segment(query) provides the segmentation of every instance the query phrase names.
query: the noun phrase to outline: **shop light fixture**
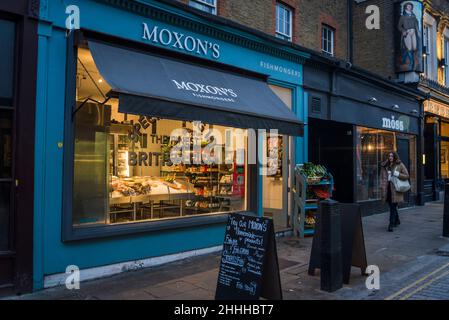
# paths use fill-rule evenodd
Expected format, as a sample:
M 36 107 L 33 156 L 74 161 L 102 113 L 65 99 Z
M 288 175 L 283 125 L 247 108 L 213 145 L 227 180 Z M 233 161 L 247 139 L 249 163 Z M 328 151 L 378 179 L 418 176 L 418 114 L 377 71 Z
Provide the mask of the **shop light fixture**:
M 399 105 L 395 104 L 391 107 L 394 109 L 399 109 L 400 108 Z
M 443 69 L 447 68 L 446 67 L 446 59 L 444 58 L 442 58 L 439 63 L 440 67 Z
M 425 165 L 426 165 L 426 156 L 424 153 L 422 156 L 422 164 Z
M 378 101 L 377 98 L 373 97 L 371 97 L 371 99 L 370 97 L 368 101 L 374 103 Z
M 104 80 L 100 78 L 98 81 L 100 83 L 104 82 L 102 81 Z
M 426 58 L 428 53 L 427 52 L 427 46 L 423 46 L 423 57 Z
M 416 114 L 418 114 L 418 110 L 414 109 L 411 111 L 411 113 Z

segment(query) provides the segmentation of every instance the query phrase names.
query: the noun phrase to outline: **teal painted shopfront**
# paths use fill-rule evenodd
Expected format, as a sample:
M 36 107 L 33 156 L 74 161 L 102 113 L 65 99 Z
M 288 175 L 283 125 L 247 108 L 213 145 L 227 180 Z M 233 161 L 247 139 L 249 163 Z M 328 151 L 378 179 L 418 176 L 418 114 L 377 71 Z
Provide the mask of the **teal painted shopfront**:
M 286 43 L 180 5 L 170 5 L 155 1 L 96 1 L 74 0 L 69 3 L 79 9 L 80 29 L 69 31 L 65 27 L 71 12 L 62 1 L 41 1 L 38 35 L 38 59 L 35 158 L 34 278 L 34 290 L 63 283 L 67 266 L 81 268 L 81 278 L 86 279 L 131 268 L 137 268 L 217 250 L 223 241 L 225 223 L 229 212 L 246 212 L 273 217 L 278 231 L 290 230 L 291 198 L 289 192 L 292 168 L 295 164 L 307 161 L 307 109 L 305 93 L 302 88 L 304 62 L 309 56 Z M 269 156 L 269 150 L 276 153 L 276 163 L 258 161 Z M 269 129 L 279 129 L 279 135 L 262 133 Z

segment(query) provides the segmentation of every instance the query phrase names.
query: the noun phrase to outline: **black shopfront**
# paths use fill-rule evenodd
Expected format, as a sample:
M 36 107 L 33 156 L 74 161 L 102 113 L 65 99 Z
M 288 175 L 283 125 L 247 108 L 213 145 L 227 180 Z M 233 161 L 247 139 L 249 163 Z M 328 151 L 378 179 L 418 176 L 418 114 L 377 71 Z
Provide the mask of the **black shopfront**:
M 382 202 L 381 185 L 381 162 L 386 159 L 387 153 L 393 150 L 397 152 L 409 171 L 412 188 L 406 197 L 405 207 L 423 203 L 422 191 L 423 171 L 419 155 L 421 154 L 422 106 L 423 97 L 420 92 L 375 76 L 357 68 L 340 66 L 340 62 L 317 57 L 311 62 L 306 64 L 304 72 L 304 88 L 308 94 L 309 110 L 308 118 L 309 154 L 309 162 L 325 165 L 333 175 L 335 186 L 332 199 L 345 203 L 360 203 L 364 215 L 384 212 L 388 207 Z
M 449 182 L 449 100 L 446 95 L 439 94 L 433 91 L 430 95 L 429 99 L 424 102 L 425 121 L 424 128 L 424 145 L 425 145 L 423 157 L 424 169 L 424 174 L 425 178 L 424 183 L 425 197 L 426 201 L 435 201 L 441 199 L 444 191 L 444 185 Z

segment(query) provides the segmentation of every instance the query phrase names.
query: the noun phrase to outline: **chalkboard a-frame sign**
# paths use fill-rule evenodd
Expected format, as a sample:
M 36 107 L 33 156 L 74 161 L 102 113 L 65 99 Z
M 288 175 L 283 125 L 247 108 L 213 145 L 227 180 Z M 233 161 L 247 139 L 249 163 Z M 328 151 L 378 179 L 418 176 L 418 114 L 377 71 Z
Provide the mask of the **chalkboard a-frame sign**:
M 277 253 L 273 223 L 271 219 L 240 214 L 231 214 L 228 219 L 223 246 L 221 261 L 217 284 L 215 299 L 220 300 L 256 300 L 262 297 L 267 299 L 276 300 L 282 300 L 282 294 Z

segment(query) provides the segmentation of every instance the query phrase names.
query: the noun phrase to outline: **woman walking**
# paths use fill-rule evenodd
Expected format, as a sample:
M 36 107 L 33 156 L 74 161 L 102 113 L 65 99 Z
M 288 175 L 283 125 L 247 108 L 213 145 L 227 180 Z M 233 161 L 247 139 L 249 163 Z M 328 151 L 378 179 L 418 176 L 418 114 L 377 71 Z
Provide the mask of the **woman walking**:
M 390 152 L 387 159 L 381 164 L 382 168 L 382 196 L 383 200 L 389 204 L 390 210 L 390 220 L 388 228 L 389 233 L 393 231 L 393 227 L 397 227 L 400 223 L 398 211 L 398 204 L 404 202 L 404 193 L 396 191 L 393 181 L 393 179 L 408 180 L 409 176 L 408 170 L 399 158 L 398 154 L 395 152 Z

